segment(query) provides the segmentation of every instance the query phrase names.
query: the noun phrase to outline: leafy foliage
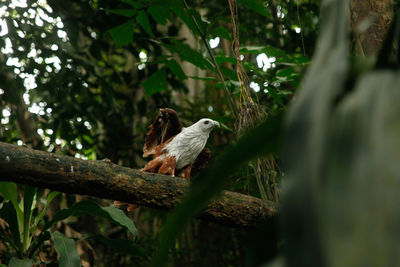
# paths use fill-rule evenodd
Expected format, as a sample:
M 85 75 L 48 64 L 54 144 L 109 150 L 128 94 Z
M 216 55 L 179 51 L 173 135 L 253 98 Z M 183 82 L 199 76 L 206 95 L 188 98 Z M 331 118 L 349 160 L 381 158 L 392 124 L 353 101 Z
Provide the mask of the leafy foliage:
M 0 55 L 0 105 L 3 111 L 0 127 L 0 141 L 22 144 L 54 152 L 91 160 L 107 158 L 116 163 L 135 168 L 143 166 L 141 150 L 147 126 L 160 107 L 171 107 L 177 110 L 185 126 L 202 117 L 212 117 L 224 126 L 209 139 L 214 159 L 234 142 L 234 120 L 227 95 L 222 88 L 224 82 L 235 99 L 239 99 L 239 83 L 235 70 L 235 57 L 231 51 L 232 33 L 228 3 L 211 1 L 192 1 L 188 7 L 183 1 L 72 1 L 64 2 L 49 0 L 12 6 L 8 2 L 0 8 L 1 19 L 7 24 L 7 30 L 2 30 L 0 41 Z M 20 251 L 34 258 L 39 250 L 49 251 L 51 234 L 55 228 L 62 233 L 71 228 L 74 237 L 80 240 L 78 247 L 87 240 L 98 254 L 87 260 L 93 263 L 96 258 L 105 265 L 128 265 L 133 258 L 138 265 L 148 265 L 148 257 L 156 248 L 155 238 L 166 218 L 164 214 L 142 208 L 133 215 L 138 229 L 146 229 L 136 243 L 132 239 L 137 229 L 113 209 L 102 208 L 110 204 L 106 202 L 100 206 L 91 202 L 80 202 L 71 196 L 35 190 L 8 183 L 0 186 L 4 199 L 1 214 L 10 224 L 14 243 L 8 247 L 8 251 Z M 254 87 L 252 94 L 258 99 L 268 114 L 280 113 L 285 108 L 297 88 L 309 56 L 313 53 L 318 19 L 318 1 L 263 1 L 238 1 L 238 17 L 244 67 Z M 195 259 L 210 265 L 209 259 L 214 256 L 213 265 L 237 265 L 244 253 L 244 241 L 248 237 L 240 230 L 231 230 L 193 222 L 181 238 L 176 239 L 172 253 L 176 265 L 187 265 Z M 244 169 L 237 168 L 225 182 L 221 181 L 208 193 L 210 197 L 223 187 L 259 196 L 258 191 L 253 179 Z M 200 42 L 202 37 L 208 42 L 219 37 L 219 44 L 212 49 L 225 80 L 217 79 L 215 67 L 204 43 Z M 5 262 L 18 255 L 7 253 L 0 257 Z M 96 236 L 102 243 L 81 237 L 77 233 L 87 236 Z M 119 251 L 127 256 L 119 257 L 117 246 L 133 249 Z M 48 263 L 56 260 L 50 257 L 42 260 Z M 112 234 L 98 237 L 99 231 Z M 205 197 L 196 209 L 207 203 Z M 41 142 L 34 143 L 32 136 L 39 138 Z M 39 236 L 25 235 L 42 231 Z M 97 214 L 96 219 L 83 214 Z M 24 242 L 26 251 L 18 247 Z M 204 252 L 214 248 L 210 256 Z M 68 215 L 81 217 L 74 220 Z M 211 179 L 203 182 L 211 185 Z M 228 243 L 222 240 L 237 240 Z M 295 31 L 301 27 L 301 34 Z M 221 261 L 214 255 L 221 255 Z
M 67 209 L 61 210 L 55 214 L 53 218 L 45 223 L 41 220 L 43 217 L 50 203 L 58 194 L 57 192 L 51 192 L 47 197 L 47 201 L 41 211 L 37 213 L 37 207 L 33 205 L 37 195 L 37 189 L 26 185 L 24 187 L 23 199 L 19 202 L 15 184 L 8 182 L 1 182 L 2 187 L 0 194 L 4 199 L 8 201 L 3 203 L 0 209 L 0 216 L 10 227 L 11 235 L 0 232 L 5 244 L 10 244 L 19 258 L 12 257 L 10 261 L 10 266 L 23 266 L 27 265 L 32 266 L 32 259 L 44 243 L 53 236 L 55 248 L 60 256 L 59 266 L 80 266 L 80 260 L 74 240 L 66 237 L 57 230 L 51 235 L 48 229 L 58 222 L 66 219 L 71 216 L 80 216 L 89 214 L 105 218 L 127 229 L 132 235 L 137 236 L 137 230 L 133 222 L 126 216 L 124 212 L 114 207 L 102 207 L 93 201 L 85 200 L 79 202 Z M 134 249 L 135 245 L 131 241 L 127 240 L 122 241 L 118 240 L 113 240 L 102 237 L 106 244 L 110 244 L 114 247 L 123 244 L 130 244 Z M 20 206 L 23 206 L 23 211 L 19 210 L 21 216 L 16 215 Z M 40 234 L 36 234 L 38 229 L 40 229 Z M 33 217 L 34 211 L 37 217 Z
M 69 266 L 73 267 L 77 267 L 81 266 L 80 261 L 80 259 L 78 253 L 76 249 L 75 241 L 71 238 L 67 238 L 59 232 L 57 231 L 53 233 L 55 247 L 60 256 L 59 265 L 61 267 L 65 267 Z

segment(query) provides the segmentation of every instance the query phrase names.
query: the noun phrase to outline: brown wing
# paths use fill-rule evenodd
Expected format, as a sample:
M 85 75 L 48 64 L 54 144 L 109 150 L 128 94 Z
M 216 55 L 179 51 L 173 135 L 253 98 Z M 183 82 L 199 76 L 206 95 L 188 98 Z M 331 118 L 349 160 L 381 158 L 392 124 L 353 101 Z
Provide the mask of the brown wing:
M 156 153 L 158 146 L 162 144 L 167 140 L 176 135 L 182 130 L 182 126 L 175 110 L 168 108 L 161 108 L 158 115 L 151 125 L 150 124 L 150 129 L 147 135 L 143 149 L 143 157 L 147 157 Z
M 192 165 L 192 172 L 195 172 L 206 167 L 211 157 L 211 152 L 208 148 L 204 148 L 203 150 L 196 159 L 194 163 Z

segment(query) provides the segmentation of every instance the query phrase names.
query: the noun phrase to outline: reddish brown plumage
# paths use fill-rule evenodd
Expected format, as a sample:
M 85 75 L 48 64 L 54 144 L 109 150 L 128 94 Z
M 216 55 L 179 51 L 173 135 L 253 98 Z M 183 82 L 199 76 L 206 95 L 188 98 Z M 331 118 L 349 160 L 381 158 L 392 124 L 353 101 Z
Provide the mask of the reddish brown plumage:
M 211 156 L 211 151 L 206 147 L 199 155 L 193 164 L 186 166 L 179 170 L 176 170 L 176 160 L 174 156 L 163 156 L 166 152 L 164 148 L 174 137 L 182 131 L 182 126 L 175 110 L 168 108 L 160 108 L 158 115 L 150 126 L 147 135 L 143 149 L 143 157 L 147 157 L 153 154 L 153 159 L 147 163 L 145 167 L 141 169 L 143 171 L 181 177 L 181 178 L 189 180 L 191 173 L 206 167 Z M 127 209 L 129 211 L 134 210 L 139 206 L 132 204 L 128 204 Z M 126 203 L 114 201 L 114 205 L 121 205 Z
M 194 172 L 203 168 L 207 165 L 211 156 L 211 152 L 207 147 L 203 150 L 192 165 L 186 166 L 180 170 L 175 170 L 176 166 L 176 160 L 172 157 L 159 157 L 167 152 L 163 149 L 177 134 L 181 132 L 182 126 L 176 113 L 173 109 L 167 108 L 161 108 L 157 117 L 153 122 L 147 135 L 143 149 L 144 153 L 143 158 L 153 154 L 153 159 L 146 164 L 142 171 L 178 176 L 189 180 L 191 172 Z
M 150 130 L 148 131 L 147 135 L 143 149 L 143 157 L 147 157 L 155 154 L 158 147 L 163 144 L 169 139 L 174 136 L 178 134 L 182 130 L 182 126 L 180 122 L 176 112 L 172 109 L 168 108 L 161 108 L 158 115 L 150 126 Z

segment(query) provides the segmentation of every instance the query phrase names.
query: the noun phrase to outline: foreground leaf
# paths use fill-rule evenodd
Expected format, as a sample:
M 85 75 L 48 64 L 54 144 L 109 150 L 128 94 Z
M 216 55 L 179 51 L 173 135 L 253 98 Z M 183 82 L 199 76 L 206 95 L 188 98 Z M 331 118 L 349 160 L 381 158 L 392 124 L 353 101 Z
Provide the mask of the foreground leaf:
M 130 218 L 121 210 L 111 206 L 109 207 L 103 207 L 95 202 L 88 200 L 84 200 L 75 204 L 69 209 L 64 209 L 55 214 L 52 220 L 45 224 L 42 230 L 46 230 L 50 227 L 57 222 L 65 219 L 71 216 L 92 215 L 108 219 L 121 226 L 125 228 L 131 232 L 136 238 L 137 234 L 137 230 L 134 224 Z
M 166 91 L 167 89 L 166 72 L 164 68 L 162 68 L 150 76 L 147 80 L 143 82 L 143 86 L 146 93 L 146 96 L 149 97 L 157 92 Z
M 53 233 L 54 241 L 54 245 L 56 250 L 60 257 L 59 260 L 59 266 L 62 267 L 79 267 L 81 266 L 80 262 L 80 258 L 77 250 L 75 242 L 73 239 L 65 237 L 64 235 L 57 231 Z
M 174 40 L 171 40 L 171 44 L 164 45 L 172 52 L 177 53 L 182 60 L 183 61 L 187 61 L 198 67 L 202 69 L 208 69 L 212 70 L 214 69 L 211 63 L 201 54 L 193 49 L 188 45 Z
M 8 267 L 32 267 L 33 265 L 32 259 L 20 259 L 13 257 L 10 261 Z
M 20 233 L 17 214 L 13 205 L 10 201 L 4 203 L 3 204 L 0 210 L 0 217 L 8 223 L 12 236 L 12 240 L 10 240 L 19 251 L 22 252 L 22 246 L 20 237 Z
M 183 71 L 181 67 L 176 61 L 172 59 L 167 62 L 167 65 L 171 71 L 172 71 L 174 75 L 178 77 L 178 79 L 182 81 L 186 79 L 187 79 L 187 77 Z
M 114 14 L 123 16 L 127 17 L 131 17 L 135 15 L 136 14 L 136 10 L 132 9 L 106 9 L 107 12 Z
M 111 35 L 115 42 L 117 48 L 130 43 L 133 41 L 133 35 L 134 31 L 133 22 L 129 21 L 109 30 L 110 35 Z
M 0 193 L 6 200 L 10 200 L 14 207 L 17 213 L 22 216 L 22 211 L 20 207 L 19 208 L 18 198 L 18 194 L 16 184 L 12 182 L 0 182 Z
M 163 6 L 150 5 L 148 9 L 148 12 L 153 18 L 156 22 L 162 25 L 164 25 L 166 24 L 168 20 L 172 20 L 169 9 L 167 7 Z
M 151 29 L 150 23 L 146 13 L 145 11 L 140 11 L 136 19 L 137 19 L 137 21 L 142 27 L 145 31 L 146 33 L 153 37 L 154 37 L 154 35 Z

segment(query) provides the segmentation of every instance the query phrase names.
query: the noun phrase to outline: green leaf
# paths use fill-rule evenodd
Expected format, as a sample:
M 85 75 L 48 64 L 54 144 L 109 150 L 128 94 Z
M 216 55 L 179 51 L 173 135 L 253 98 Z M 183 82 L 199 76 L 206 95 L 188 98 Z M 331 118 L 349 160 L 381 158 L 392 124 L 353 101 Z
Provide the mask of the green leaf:
M 134 30 L 133 23 L 129 21 L 109 30 L 109 32 L 112 37 L 116 43 L 116 47 L 118 48 L 124 45 L 131 43 L 133 40 L 133 34 Z
M 166 224 L 160 233 L 158 249 L 157 253 L 153 259 L 152 266 L 161 266 L 165 264 L 169 249 L 177 235 L 181 232 L 185 225 L 191 218 L 199 213 L 209 202 L 214 197 L 222 190 L 225 184 L 229 179 L 232 172 L 242 164 L 255 157 L 276 151 L 280 146 L 282 114 L 270 118 L 242 137 L 236 144 L 231 146 L 219 159 L 202 173 L 199 178 L 192 183 L 189 193 L 184 199 L 181 205 L 179 205 L 169 217 Z M 232 166 L 227 169 L 226 166 Z
M 136 14 L 136 10 L 132 9 L 106 9 L 107 12 L 114 14 L 123 16 L 128 17 L 132 17 Z
M 59 255 L 59 266 L 62 267 L 79 267 L 81 266 L 80 262 L 80 258 L 77 250 L 75 242 L 72 238 L 68 238 L 64 236 L 64 235 L 57 231 L 53 233 L 54 241 L 54 245 L 56 250 Z
M 341 157 L 346 158 L 350 155 L 353 144 L 346 140 L 349 133 L 343 132 L 335 137 L 333 128 L 340 122 L 334 120 L 335 112 L 334 108 L 340 100 L 339 96 L 346 91 L 345 87 L 348 80 L 348 60 L 349 48 L 347 38 L 348 34 L 347 11 L 349 1 L 345 0 L 330 1 L 324 0 L 321 6 L 320 36 L 316 46 L 317 50 L 313 57 L 312 65 L 308 69 L 302 84 L 302 88 L 288 113 L 287 120 L 287 134 L 285 140 L 284 160 L 287 166 L 285 176 L 288 186 L 283 195 L 283 216 L 282 220 L 287 244 L 287 265 L 306 266 L 315 266 L 328 265 L 333 266 L 388 265 L 397 265 L 381 262 L 377 264 L 365 258 L 357 262 L 357 252 L 365 250 L 362 242 L 357 244 L 351 243 L 351 237 L 345 233 L 367 234 L 367 238 L 371 241 L 369 248 L 373 249 L 380 247 L 375 244 L 379 240 L 386 240 L 380 236 L 370 236 L 374 229 L 394 229 L 378 222 L 379 227 L 374 226 L 376 222 L 371 222 L 370 219 L 382 217 L 377 214 L 365 213 L 358 220 L 368 222 L 372 227 L 359 225 L 354 221 L 347 226 L 339 223 L 352 213 L 361 214 L 370 208 L 349 209 L 351 202 L 364 203 L 353 191 L 348 196 L 341 194 L 348 188 L 345 183 L 338 187 L 335 181 L 353 177 L 360 181 L 367 181 L 369 172 L 363 172 L 351 171 L 352 165 L 374 165 L 359 158 L 345 162 L 335 160 L 331 161 L 332 154 L 338 149 L 342 149 Z M 371 144 L 358 149 L 364 155 L 374 155 L 368 151 Z M 377 165 L 381 171 L 387 170 L 386 166 Z M 375 101 L 370 101 L 367 107 L 369 110 Z M 344 246 L 337 246 L 329 241 L 335 241 Z M 377 118 L 368 112 L 368 119 Z M 367 132 L 361 132 L 360 139 L 366 136 Z M 306 213 L 301 214 L 304 209 L 304 205 L 308 205 Z M 335 199 L 330 198 L 333 192 L 337 192 Z M 380 259 L 390 258 L 380 253 Z M 377 200 L 380 198 L 367 194 L 372 199 Z M 375 188 L 374 184 L 366 183 L 368 187 Z M 376 202 L 372 205 L 378 207 L 384 207 Z M 337 209 L 342 209 L 345 213 L 336 213 Z M 371 250 L 363 255 L 365 256 L 372 254 Z M 362 230 L 372 230 L 368 234 Z M 382 88 L 373 88 L 378 92 Z M 342 146 L 338 146 L 337 141 L 341 142 Z M 379 178 L 385 175 L 379 173 Z M 360 189 L 351 187 L 356 190 Z
M 267 12 L 267 8 L 263 2 L 259 0 L 238 0 L 238 2 L 249 8 L 266 17 L 269 17 Z
M 173 21 L 169 10 L 167 7 L 163 6 L 150 5 L 147 11 L 153 18 L 156 22 L 162 25 L 165 25 L 167 22 L 167 20 Z
M 231 80 L 237 81 L 238 80 L 236 72 L 231 69 L 224 66 L 223 66 L 220 68 L 224 76 Z
M 12 236 L 12 240 L 11 241 L 17 249 L 21 251 L 22 253 L 22 246 L 20 232 L 17 214 L 14 205 L 9 201 L 4 203 L 3 204 L 0 210 L 0 218 L 1 218 L 6 221 L 9 225 Z
M 143 4 L 136 0 L 121 0 L 121 2 L 126 3 L 130 5 L 136 9 L 138 9 L 143 8 Z
M 42 219 L 46 213 L 48 205 L 51 203 L 54 198 L 60 194 L 60 193 L 56 191 L 53 191 L 48 194 L 45 206 L 43 208 L 40 213 L 36 216 L 34 220 L 34 224 L 35 228 Z
M 167 62 L 167 65 L 174 75 L 178 77 L 179 80 L 183 81 L 183 80 L 187 79 L 187 77 L 180 66 L 175 60 L 172 59 Z
M 171 44 L 167 44 L 163 46 L 167 47 L 171 52 L 174 52 L 178 54 L 181 59 L 181 60 L 190 62 L 191 63 L 202 69 L 207 69 L 214 70 L 214 69 L 211 63 L 202 55 L 198 52 L 194 50 L 188 45 L 175 40 L 171 40 Z
M 155 36 L 153 34 L 151 28 L 147 15 L 145 11 L 140 11 L 136 19 L 137 19 L 137 21 L 142 27 L 146 32 L 148 34 L 153 37 Z
M 70 209 L 64 209 L 55 214 L 55 215 L 51 221 L 45 224 L 42 230 L 46 230 L 50 227 L 55 223 L 59 221 L 63 220 L 71 216 L 92 215 L 108 219 L 130 231 L 136 238 L 137 234 L 137 230 L 134 224 L 130 218 L 121 210 L 111 206 L 109 207 L 103 207 L 95 202 L 88 200 L 84 200 L 74 204 Z
M 269 57 L 285 57 L 286 55 L 287 54 L 283 51 L 274 47 L 270 46 L 245 46 L 240 48 L 240 53 L 246 54 L 248 53 L 253 54 L 257 54 L 264 53 Z
M 220 26 L 211 30 L 211 31 L 208 33 L 214 37 L 218 37 L 223 38 L 227 40 L 232 40 L 232 38 L 230 34 L 230 30 L 229 32 L 226 28 Z
M 0 182 L 0 193 L 5 199 L 10 200 L 14 207 L 17 213 L 19 213 L 22 217 L 22 211 L 20 207 L 19 208 L 18 198 L 18 194 L 16 185 L 12 182 Z
M 190 76 L 188 77 L 195 80 L 210 81 L 216 81 L 218 80 L 214 77 L 202 77 L 194 76 Z
M 33 266 L 33 262 L 32 259 L 21 259 L 13 257 L 12 257 L 9 263 L 8 267 L 31 267 Z
M 147 80 L 143 82 L 143 86 L 146 93 L 146 96 L 149 97 L 157 92 L 166 91 L 167 89 L 166 73 L 165 68 L 162 68 L 151 75 Z
M 294 74 L 295 74 L 294 68 L 292 67 L 287 67 L 289 68 L 285 68 L 280 70 L 276 72 L 276 76 L 281 77 L 288 77 Z
M 28 250 L 27 254 L 31 259 L 36 254 L 43 242 L 50 239 L 51 237 L 51 235 L 49 231 L 47 229 L 46 231 L 42 231 L 34 240 Z
M 232 64 L 236 64 L 237 62 L 236 58 L 223 55 L 218 55 L 216 56 L 215 57 L 215 58 L 217 62 L 218 65 L 223 64 L 221 63 L 227 62 Z
M 126 239 L 110 239 L 104 236 L 100 235 L 96 235 L 88 238 L 86 239 L 96 239 L 103 243 L 104 244 L 114 249 L 117 253 L 122 254 L 144 257 L 144 258 L 149 259 L 145 249 L 135 243 L 134 241 Z
M 30 245 L 30 226 L 32 214 L 33 211 L 32 206 L 36 193 L 36 188 L 32 187 L 28 185 L 24 185 L 24 212 L 23 233 L 23 241 L 22 239 L 23 245 L 23 250 L 26 251 Z
M 178 7 L 172 7 L 171 10 L 182 20 L 195 35 L 199 35 L 203 33 L 199 33 L 192 19 L 185 10 L 184 8 Z

